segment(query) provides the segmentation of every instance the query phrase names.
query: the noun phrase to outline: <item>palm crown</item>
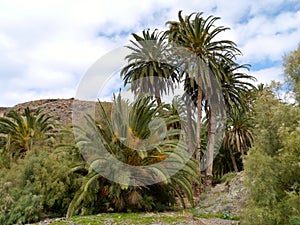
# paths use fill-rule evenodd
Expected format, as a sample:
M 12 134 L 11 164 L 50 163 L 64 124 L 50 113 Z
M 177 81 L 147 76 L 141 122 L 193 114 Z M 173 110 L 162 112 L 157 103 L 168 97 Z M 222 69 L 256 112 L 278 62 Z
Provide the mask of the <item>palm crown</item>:
M 173 88 L 178 78 L 177 74 L 178 72 L 171 59 L 172 55 L 170 47 L 167 43 L 165 33 L 159 33 L 156 29 L 152 33 L 148 30 L 142 32 L 142 37 L 136 34 L 132 34 L 135 40 L 130 42 L 134 45 L 132 46 L 126 46 L 132 51 L 126 58 L 129 64 L 122 69 L 121 74 L 123 77 L 124 85 L 131 84 L 131 88 L 134 94 L 143 94 L 148 93 L 155 96 L 159 105 L 161 104 L 161 95 L 169 92 L 169 90 Z
M 46 140 L 53 136 L 53 132 L 55 127 L 55 124 L 51 117 L 47 113 L 43 113 L 41 109 L 39 109 L 34 112 L 32 112 L 28 107 L 24 109 L 24 115 L 22 115 L 17 112 L 13 110 L 8 113 L 6 117 L 0 118 L 0 128 L 1 132 L 10 142 L 10 149 L 14 155 L 17 155 L 23 153 L 32 149 L 33 144 L 37 142 L 37 141 Z

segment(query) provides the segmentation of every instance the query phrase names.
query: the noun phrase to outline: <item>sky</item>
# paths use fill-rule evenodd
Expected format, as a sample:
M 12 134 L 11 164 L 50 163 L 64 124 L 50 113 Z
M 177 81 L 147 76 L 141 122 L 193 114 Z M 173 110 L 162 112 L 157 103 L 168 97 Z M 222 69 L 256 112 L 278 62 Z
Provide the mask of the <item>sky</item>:
M 28 101 L 49 98 L 70 98 L 75 96 L 78 86 L 88 70 L 97 60 L 115 49 L 128 44 L 132 33 L 139 33 L 145 29 L 153 29 L 166 30 L 165 21 L 177 20 L 178 11 L 182 10 L 184 16 L 194 12 L 204 12 L 205 17 L 212 15 L 221 17 L 217 24 L 231 28 L 223 34 L 222 38 L 234 41 L 243 54 L 238 61 L 252 65 L 249 73 L 257 78 L 257 83 L 270 83 L 271 80 L 284 81 L 282 62 L 282 57 L 295 49 L 300 41 L 300 0 L 294 0 L 189 0 L 185 1 L 179 0 L 131 0 L 127 1 L 115 0 L 106 1 L 102 0 L 53 0 L 49 1 L 17 0 L 0 0 L 0 106 L 9 106 Z M 116 81 L 115 87 L 122 84 Z

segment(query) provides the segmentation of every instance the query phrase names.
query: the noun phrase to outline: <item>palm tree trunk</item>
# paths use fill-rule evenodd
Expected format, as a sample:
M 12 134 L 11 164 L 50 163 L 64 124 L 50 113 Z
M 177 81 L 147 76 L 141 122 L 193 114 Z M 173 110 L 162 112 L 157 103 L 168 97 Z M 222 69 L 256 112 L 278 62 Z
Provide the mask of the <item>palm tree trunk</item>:
M 156 101 L 159 107 L 162 105 L 161 97 L 159 95 L 157 96 L 156 94 L 155 99 L 156 97 Z
M 195 193 L 197 196 L 200 195 L 201 191 L 202 176 L 201 175 L 201 137 L 202 119 L 202 105 L 203 95 L 201 86 L 198 83 L 198 87 L 197 106 L 197 126 L 196 135 L 197 140 L 196 159 L 199 164 L 198 173 L 198 174 L 200 185 L 197 185 Z
M 231 148 L 229 148 L 230 155 L 232 162 L 234 170 L 236 173 L 239 172 L 238 169 L 235 157 Z
M 244 168 L 245 158 L 245 154 L 243 146 L 241 149 L 241 152 L 242 164 Z
M 200 163 L 201 153 L 201 136 L 202 118 L 202 97 L 203 99 L 202 91 L 198 85 L 198 95 L 197 114 L 197 145 L 196 158 Z M 199 172 L 200 170 L 200 165 L 199 167 Z
M 195 157 L 195 149 L 194 134 L 192 120 L 192 100 L 189 99 L 188 101 L 187 110 L 187 126 L 188 138 L 189 146 L 188 144 L 189 149 L 189 153 Z M 198 183 L 193 182 L 193 191 L 194 197 L 196 197 L 200 195 L 200 188 Z M 200 168 L 199 170 L 199 180 L 200 178 Z M 199 163 L 200 165 L 200 161 L 198 161 Z
M 189 152 L 192 156 L 193 155 L 195 150 L 194 147 L 194 135 L 192 121 L 192 108 L 191 104 L 192 104 L 191 100 L 188 100 L 187 111 L 187 127 L 189 147 Z
M 212 186 L 213 169 L 213 165 L 214 149 L 215 145 L 216 125 L 216 106 L 214 106 L 213 103 L 210 109 L 209 125 L 208 134 L 208 141 L 207 162 L 205 181 L 205 185 L 207 188 L 211 188 Z

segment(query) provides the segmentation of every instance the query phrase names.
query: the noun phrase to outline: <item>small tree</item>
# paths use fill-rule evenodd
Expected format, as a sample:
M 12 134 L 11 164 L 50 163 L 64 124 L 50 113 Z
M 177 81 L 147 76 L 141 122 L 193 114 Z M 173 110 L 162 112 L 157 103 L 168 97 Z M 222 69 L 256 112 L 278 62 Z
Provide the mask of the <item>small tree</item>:
M 13 110 L 12 110 L 4 117 L 0 118 L 0 135 L 5 138 L 6 145 L 9 142 L 9 150 L 15 158 L 16 157 L 23 155 L 28 151 L 32 149 L 34 144 L 36 144 L 40 141 L 47 141 L 51 139 L 55 126 L 55 122 L 51 119 L 53 118 L 46 113 L 43 113 L 41 109 L 39 109 L 34 112 L 32 112 L 28 107 L 24 109 L 24 116 Z

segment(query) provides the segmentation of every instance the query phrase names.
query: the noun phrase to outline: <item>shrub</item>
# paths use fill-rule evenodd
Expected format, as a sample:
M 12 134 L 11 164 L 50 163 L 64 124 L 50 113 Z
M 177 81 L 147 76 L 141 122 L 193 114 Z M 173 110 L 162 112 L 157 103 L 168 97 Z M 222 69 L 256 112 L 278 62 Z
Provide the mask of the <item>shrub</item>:
M 8 225 L 13 224 L 22 224 L 31 222 L 35 222 L 45 217 L 58 216 L 63 216 L 67 213 L 67 208 L 80 184 L 81 176 L 77 174 L 67 173 L 76 159 L 74 152 L 65 150 L 58 152 L 52 152 L 51 148 L 45 146 L 40 149 L 36 149 L 27 153 L 25 157 L 12 163 L 9 169 L 1 168 L 0 175 L 0 224 Z
M 300 133 L 298 120 L 300 121 L 300 108 L 282 103 L 275 99 L 272 94 L 265 92 L 257 101 L 255 105 L 255 118 L 256 122 L 254 147 L 250 150 L 250 154 L 246 160 L 245 169 L 246 178 L 245 183 L 248 190 L 248 199 L 247 206 L 244 212 L 244 224 L 262 224 L 266 225 L 283 224 L 299 224 L 300 206 L 300 145 Z

